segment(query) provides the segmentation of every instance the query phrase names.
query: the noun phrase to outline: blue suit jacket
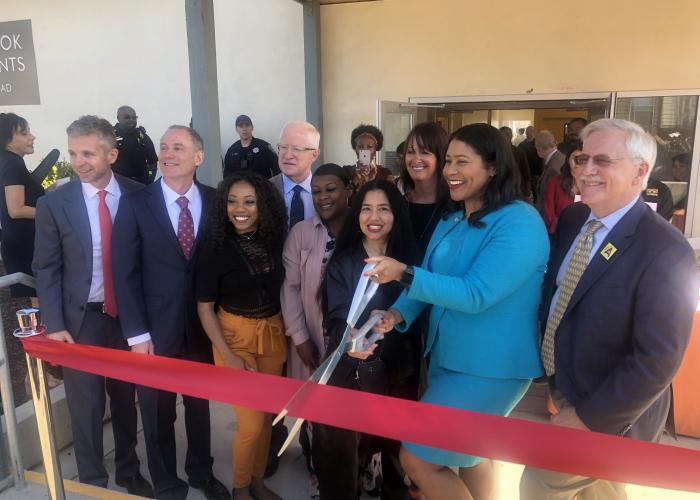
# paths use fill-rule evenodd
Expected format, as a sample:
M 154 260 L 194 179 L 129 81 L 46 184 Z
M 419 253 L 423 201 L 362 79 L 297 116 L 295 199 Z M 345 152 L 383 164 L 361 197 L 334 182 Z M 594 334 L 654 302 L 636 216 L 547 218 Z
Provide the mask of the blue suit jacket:
M 430 316 L 426 353 L 437 350 L 431 362 L 437 360 L 442 368 L 487 377 L 528 379 L 542 375 L 538 344 L 537 314 L 549 245 L 547 232 L 541 218 L 533 207 L 522 202 L 514 202 L 485 216 L 483 229 L 469 226 L 460 212 L 455 212 L 438 224 L 429 244 L 422 268 L 416 268 L 412 285 L 393 306 L 401 312 L 406 322 L 396 328 L 404 331 L 428 304 L 433 304 Z
M 112 237 L 114 282 L 120 320 L 125 338 L 149 332 L 157 355 L 176 356 L 186 353 L 200 355 L 206 362 L 211 356 L 211 345 L 201 326 L 197 313 L 194 295 L 195 279 L 195 268 L 198 252 L 207 236 L 208 219 L 215 197 L 215 189 L 197 183 L 202 199 L 202 213 L 190 260 L 185 258 L 167 213 L 160 180 L 138 191 L 122 197 L 113 230 Z
M 555 337 L 555 386 L 576 409 L 579 418 L 593 431 L 629 436 L 653 441 L 659 437 L 669 414 L 671 400 L 669 386 L 680 364 L 689 339 L 693 315 L 698 301 L 698 276 L 694 253 L 682 234 L 640 200 L 620 220 L 602 243 L 581 278 L 570 300 Z M 556 276 L 567 252 L 589 215 L 591 209 L 582 203 L 575 203 L 562 212 L 557 228 L 557 244 L 553 252 L 545 282 L 541 323 L 544 327 L 556 285 Z M 608 260 L 601 254 L 609 242 L 617 249 Z

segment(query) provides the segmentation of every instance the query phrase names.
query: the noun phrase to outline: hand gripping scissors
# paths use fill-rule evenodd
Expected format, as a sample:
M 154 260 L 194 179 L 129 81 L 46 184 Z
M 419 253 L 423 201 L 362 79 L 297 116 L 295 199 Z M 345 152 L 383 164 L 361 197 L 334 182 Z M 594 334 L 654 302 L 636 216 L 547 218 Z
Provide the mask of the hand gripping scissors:
M 382 317 L 378 314 L 371 317 L 359 330 L 354 337 L 351 332 L 366 307 L 378 289 L 379 284 L 370 280 L 366 274 L 373 268 L 375 264 L 367 264 L 364 268 L 355 291 L 347 319 L 345 329 L 340 344 L 311 375 L 298 390 L 294 393 L 274 420 L 273 426 L 287 415 L 291 406 L 315 384 L 326 385 L 343 355 L 349 352 L 360 352 L 367 349 L 384 335 L 376 333 L 367 338 L 367 345 L 363 342 L 370 331 Z M 297 417 L 290 431 L 286 440 L 278 453 L 280 457 L 298 433 L 305 419 Z

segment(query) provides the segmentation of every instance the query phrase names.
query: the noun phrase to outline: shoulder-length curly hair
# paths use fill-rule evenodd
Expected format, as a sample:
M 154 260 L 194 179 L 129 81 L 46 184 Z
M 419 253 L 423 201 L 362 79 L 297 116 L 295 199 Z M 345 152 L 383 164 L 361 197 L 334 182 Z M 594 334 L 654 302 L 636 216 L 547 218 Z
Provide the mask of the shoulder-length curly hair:
M 520 173 L 512 152 L 511 145 L 498 129 L 488 124 L 482 123 L 474 123 L 463 127 L 454 132 L 451 136 L 448 144 L 454 141 L 460 141 L 470 146 L 482 159 L 485 164 L 493 169 L 493 176 L 488 180 L 482 201 L 482 208 L 470 214 L 467 224 L 479 228 L 486 226 L 481 219 L 486 215 L 521 198 L 520 191 Z M 450 199 L 450 210 L 464 210 L 464 204 Z
M 285 204 L 282 196 L 270 181 L 255 173 L 243 171 L 231 174 L 219 183 L 213 209 L 210 215 L 210 223 L 212 240 L 220 247 L 226 239 L 235 236 L 235 230 L 228 217 L 227 210 L 229 191 L 234 184 L 241 182 L 246 182 L 254 188 L 258 213 L 258 234 L 266 244 L 272 248 L 282 248 L 287 232 L 287 217 Z

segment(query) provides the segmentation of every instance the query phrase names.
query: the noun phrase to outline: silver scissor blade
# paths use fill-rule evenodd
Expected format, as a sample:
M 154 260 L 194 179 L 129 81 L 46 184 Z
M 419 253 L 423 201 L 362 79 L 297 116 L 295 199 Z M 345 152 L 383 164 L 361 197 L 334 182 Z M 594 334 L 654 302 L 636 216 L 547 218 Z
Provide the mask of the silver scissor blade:
M 293 425 L 285 441 L 279 451 L 277 455 L 279 457 L 281 456 L 290 444 L 299 431 L 302 425 L 305 420 L 298 417 Z
M 356 324 L 360 317 L 378 289 L 379 285 L 378 283 L 371 281 L 368 286 L 366 292 L 360 299 L 356 308 L 353 316 L 348 319 L 348 325 L 351 327 L 355 327 Z
M 275 425 L 289 414 L 289 408 L 298 400 L 300 396 L 308 390 L 309 386 L 315 383 L 322 384 L 326 384 L 339 361 L 345 351 L 339 352 L 345 344 L 341 342 L 341 347 L 337 348 L 310 376 L 292 396 L 287 402 L 285 406 L 275 418 L 272 425 Z M 349 326 L 345 333 L 349 332 Z
M 314 383 L 325 385 L 328 381 L 338 363 L 346 351 L 340 348 L 348 344 L 343 344 L 337 348 L 321 367 L 315 371 L 292 397 L 280 414 L 279 413 L 274 422 L 278 422 L 288 414 L 288 410 L 291 406 L 301 395 L 309 390 Z M 296 435 L 305 419 L 297 418 L 293 426 L 288 435 L 287 439 L 278 453 L 278 457 L 283 453 Z M 317 373 L 320 374 L 316 380 Z

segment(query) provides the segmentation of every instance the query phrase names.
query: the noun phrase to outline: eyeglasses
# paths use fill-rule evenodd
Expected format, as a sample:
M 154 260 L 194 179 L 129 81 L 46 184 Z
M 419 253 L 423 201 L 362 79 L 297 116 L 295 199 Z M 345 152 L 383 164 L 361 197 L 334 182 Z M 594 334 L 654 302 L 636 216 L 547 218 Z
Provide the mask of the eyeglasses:
M 638 159 L 638 158 L 623 157 L 619 158 L 612 158 L 605 155 L 590 155 L 581 153 L 573 157 L 574 164 L 578 167 L 586 166 L 591 159 L 596 167 L 602 168 L 606 168 L 610 167 L 619 161 L 627 159 L 631 160 Z
M 291 149 L 292 152 L 297 155 L 301 154 L 307 151 L 316 151 L 317 148 L 307 147 L 294 147 L 284 144 L 278 144 L 277 149 L 278 153 L 283 154 L 287 153 Z

